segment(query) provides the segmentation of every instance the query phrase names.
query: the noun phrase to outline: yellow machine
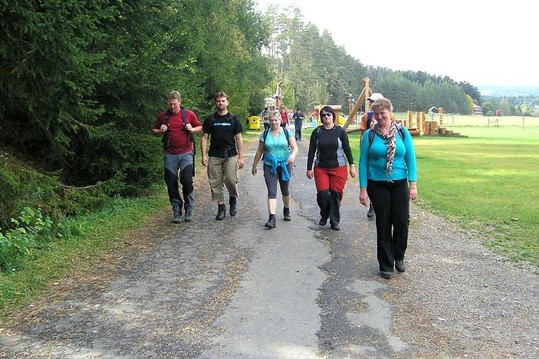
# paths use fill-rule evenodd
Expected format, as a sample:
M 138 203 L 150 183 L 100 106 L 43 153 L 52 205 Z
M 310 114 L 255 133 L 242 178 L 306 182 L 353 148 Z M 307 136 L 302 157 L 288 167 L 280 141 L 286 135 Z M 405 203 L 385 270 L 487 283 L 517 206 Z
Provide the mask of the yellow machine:
M 261 120 L 259 116 L 249 116 L 248 119 L 249 129 L 252 130 L 260 130 L 260 120 Z

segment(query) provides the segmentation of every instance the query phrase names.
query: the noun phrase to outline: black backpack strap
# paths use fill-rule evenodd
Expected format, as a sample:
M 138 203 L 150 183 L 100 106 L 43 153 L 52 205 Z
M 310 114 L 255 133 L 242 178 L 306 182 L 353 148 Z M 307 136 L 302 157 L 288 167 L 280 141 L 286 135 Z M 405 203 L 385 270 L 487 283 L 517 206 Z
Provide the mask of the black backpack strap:
M 194 178 L 196 170 L 195 167 L 196 159 L 195 161 L 196 151 L 196 146 L 194 138 L 194 136 L 190 131 L 188 134 L 190 140 L 193 144 L 192 149 L 193 155 L 192 153 L 193 159 L 192 171 L 192 175 Z M 181 117 L 184 127 L 184 129 L 187 122 L 187 111 L 185 108 L 181 108 Z
M 165 112 L 164 117 L 164 122 L 163 122 L 167 127 L 167 131 L 163 134 L 162 141 L 165 148 L 165 149 L 169 147 L 170 143 L 170 135 L 168 127 L 169 123 L 169 119 L 171 114 L 170 110 L 167 109 Z
M 404 130 L 402 125 L 398 123 L 396 124 L 398 132 L 402 140 L 404 140 Z
M 166 109 L 168 110 L 165 111 L 164 124 L 168 126 L 169 122 L 169 119 L 171 114 L 170 110 Z
M 290 144 L 289 140 L 290 136 L 290 133 L 287 128 L 283 128 L 284 134 L 285 132 L 285 137 L 288 143 L 290 149 Z M 270 129 L 265 129 L 262 136 L 263 138 L 264 145 L 265 145 L 267 136 Z M 262 158 L 264 158 L 263 156 Z
M 369 133 L 369 149 L 372 144 L 376 130 L 378 126 L 378 124 L 374 124 L 376 125 L 372 128 L 370 128 L 368 129 Z
M 286 128 L 284 128 L 284 133 L 287 140 L 288 141 L 290 137 L 290 133 L 288 129 Z M 270 129 L 265 129 L 263 133 L 263 137 L 264 143 L 265 143 L 269 130 Z
M 184 127 L 185 129 L 185 125 L 187 124 L 187 110 L 184 108 L 182 108 L 181 111 L 181 116 Z M 196 146 L 194 145 L 195 143 L 194 136 L 190 131 L 189 134 L 189 138 L 192 143 L 193 141 L 193 152 L 194 154 L 196 150 L 195 149 Z
M 185 108 L 181 108 L 181 116 L 184 126 L 186 125 L 187 110 Z

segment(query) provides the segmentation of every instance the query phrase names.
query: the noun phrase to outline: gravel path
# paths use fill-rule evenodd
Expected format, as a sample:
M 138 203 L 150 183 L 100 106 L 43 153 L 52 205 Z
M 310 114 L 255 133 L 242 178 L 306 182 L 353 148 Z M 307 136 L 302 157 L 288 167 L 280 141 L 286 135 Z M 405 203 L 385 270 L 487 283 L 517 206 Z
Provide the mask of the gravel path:
M 421 343 L 436 357 L 505 358 L 539 358 L 539 286 L 537 271 L 521 269 L 486 250 L 481 243 L 485 240 L 458 230 L 457 225 L 417 209 L 413 210 L 413 220 L 416 224 L 413 231 L 414 241 L 409 253 L 410 268 L 405 280 L 395 282 L 391 300 L 397 307 L 393 324 L 403 340 Z
M 338 232 L 319 228 L 313 183 L 305 178 L 306 142 L 300 142 L 300 152 L 292 189 L 292 223 L 278 219 L 276 230 L 264 230 L 265 212 L 265 189 L 261 175 L 254 177 L 244 169 L 240 179 L 242 191 L 238 216 L 215 222 L 215 205 L 210 201 L 206 178 L 203 174 L 196 177 L 197 209 L 193 223 L 171 226 L 169 211 L 157 214 L 155 222 L 144 230 L 126 234 L 123 240 L 128 246 L 107 255 L 99 267 L 77 272 L 53 286 L 50 294 L 21 313 L 14 313 L 13 320 L 0 326 L 0 358 L 266 358 L 270 359 L 313 358 L 539 358 L 539 289 L 537 271 L 517 266 L 486 250 L 482 243 L 487 239 L 478 234 L 459 230 L 457 225 L 412 205 L 412 224 L 407 255 L 408 270 L 388 281 L 377 276 L 374 222 L 366 219 L 366 208 L 359 207 L 357 182 L 348 181 L 342 209 L 342 230 Z M 248 170 L 252 159 L 250 155 L 246 161 Z M 254 141 L 248 151 L 254 153 Z

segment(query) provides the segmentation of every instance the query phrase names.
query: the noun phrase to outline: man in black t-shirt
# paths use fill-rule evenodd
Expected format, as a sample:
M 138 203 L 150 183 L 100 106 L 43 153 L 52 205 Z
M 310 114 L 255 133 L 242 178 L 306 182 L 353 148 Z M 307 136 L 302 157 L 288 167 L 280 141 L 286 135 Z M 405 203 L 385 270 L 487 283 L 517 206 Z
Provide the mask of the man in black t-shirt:
M 226 208 L 224 200 L 224 189 L 225 185 L 229 194 L 230 215 L 235 216 L 237 212 L 237 204 L 238 190 L 237 186 L 238 178 L 238 170 L 244 167 L 242 132 L 242 126 L 240 121 L 228 111 L 228 97 L 224 92 L 220 92 L 215 96 L 216 112 L 206 118 L 203 124 L 201 141 L 202 165 L 207 167 L 207 173 L 212 196 L 212 200 L 217 201 L 218 205 L 218 212 L 215 220 L 223 220 L 226 216 Z M 209 151 L 207 151 L 208 147 L 208 141 L 210 142 Z

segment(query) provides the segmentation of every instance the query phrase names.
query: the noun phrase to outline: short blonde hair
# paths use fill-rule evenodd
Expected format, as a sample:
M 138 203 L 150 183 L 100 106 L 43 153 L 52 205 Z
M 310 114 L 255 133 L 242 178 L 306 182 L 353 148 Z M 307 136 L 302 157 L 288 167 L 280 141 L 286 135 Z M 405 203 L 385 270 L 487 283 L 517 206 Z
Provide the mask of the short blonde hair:
M 379 98 L 372 103 L 371 107 L 372 111 L 377 112 L 379 112 L 383 110 L 388 110 L 393 113 L 393 107 L 391 101 L 385 98 Z
M 168 96 L 168 100 L 177 99 L 179 101 L 181 101 L 181 96 L 179 92 L 177 91 L 171 91 Z

